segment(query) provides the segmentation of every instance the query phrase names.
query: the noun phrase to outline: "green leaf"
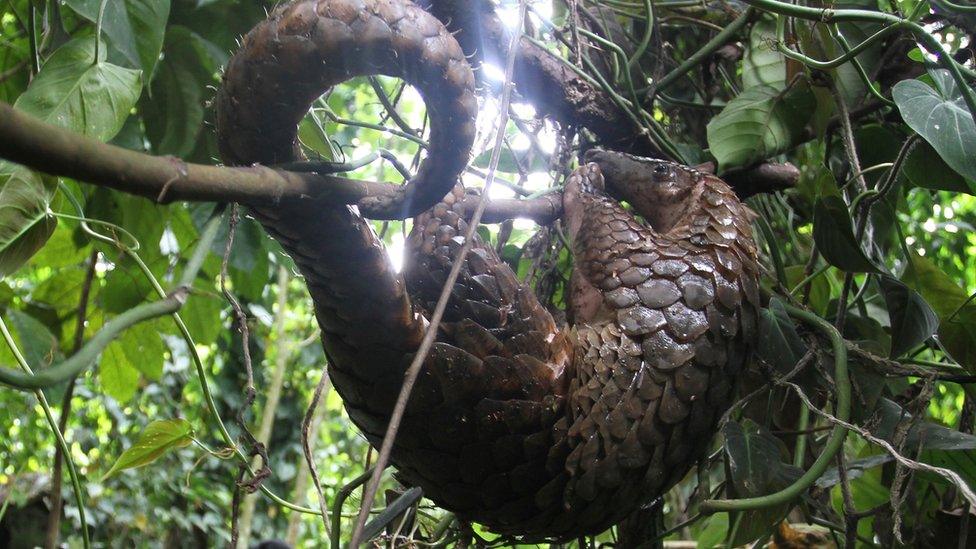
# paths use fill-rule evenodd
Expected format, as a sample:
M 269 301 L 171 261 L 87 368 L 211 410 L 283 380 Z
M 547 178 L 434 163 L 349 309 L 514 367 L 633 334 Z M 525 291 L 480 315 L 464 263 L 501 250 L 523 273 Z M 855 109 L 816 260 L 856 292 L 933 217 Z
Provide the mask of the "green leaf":
M 224 329 L 221 322 L 220 315 L 224 305 L 223 299 L 212 295 L 193 293 L 188 299 L 181 311 L 181 315 L 194 339 L 199 344 L 207 345 L 215 342 L 217 338 Z
M 920 295 L 901 282 L 891 276 L 883 275 L 879 281 L 888 310 L 891 326 L 891 348 L 890 357 L 896 358 L 920 344 L 934 334 L 940 324 L 936 314 Z
M 127 402 L 133 397 L 138 386 L 139 378 L 139 371 L 131 362 L 125 352 L 125 346 L 119 339 L 109 344 L 105 349 L 102 354 L 99 366 L 99 377 L 101 385 L 107 394 L 121 403 Z
M 824 316 L 827 312 L 831 291 L 831 286 L 826 271 L 814 277 L 810 283 L 809 299 L 808 303 L 811 309 L 819 315 Z M 792 265 L 785 268 L 787 282 L 790 288 L 793 288 L 806 278 L 805 269 L 805 265 Z
M 748 47 L 744 54 L 742 63 L 742 82 L 745 89 L 759 86 L 768 85 L 780 90 L 786 88 L 786 65 L 785 56 L 775 49 L 776 33 L 776 23 L 773 17 L 765 17 L 755 22 L 750 30 Z
M 826 260 L 831 264 L 845 271 L 852 272 L 877 272 L 877 268 L 865 254 L 855 238 L 849 211 L 844 201 L 838 196 L 821 196 L 815 204 L 813 234 L 819 250 Z
M 41 370 L 62 358 L 58 338 L 54 336 L 46 326 L 32 316 L 15 309 L 10 309 L 5 313 L 13 336 L 27 363 L 35 370 Z M 5 345 L 4 341 L 0 345 Z
M 920 141 L 906 159 L 903 166 L 903 172 L 913 186 L 935 190 L 966 193 L 976 195 L 976 180 L 967 180 L 947 165 L 940 155 L 936 152 L 928 142 Z
M 134 445 L 123 452 L 102 479 L 103 480 L 122 470 L 141 467 L 151 463 L 170 450 L 188 446 L 192 441 L 193 429 L 189 422 L 183 419 L 171 419 L 169 420 L 156 420 L 150 423 L 140 434 Z
M 971 373 L 976 372 L 976 300 L 968 301 L 969 296 L 966 291 L 927 258 L 913 254 L 909 258 L 909 264 L 901 278 L 910 287 L 918 291 L 934 310 L 940 319 L 939 340 L 951 356 Z
M 976 436 L 951 429 L 926 421 L 921 421 L 914 424 L 905 437 L 901 453 L 911 456 L 918 455 L 918 459 L 922 462 L 956 471 L 971 486 L 976 486 Z M 896 432 L 913 418 L 903 408 L 893 401 L 883 399 L 879 408 L 880 414 L 876 426 L 872 431 L 875 435 L 893 443 Z M 926 477 L 939 482 L 946 482 L 941 476 L 926 474 Z
M 111 0 L 106 3 L 102 23 L 103 35 L 117 52 L 124 58 L 126 66 L 143 69 L 147 82 L 151 79 L 156 63 L 159 58 L 170 10 L 170 0 Z M 93 22 L 97 21 L 102 0 L 65 0 L 65 3 L 83 17 Z
M 716 547 L 724 547 L 724 542 L 729 528 L 728 517 L 728 513 L 718 513 L 708 517 L 704 527 L 697 537 L 697 549 L 712 549 Z
M 906 123 L 934 147 L 947 164 L 964 177 L 972 180 L 976 179 L 976 154 L 973 154 L 973 143 L 976 143 L 976 124 L 965 103 L 962 93 L 947 70 L 939 69 L 930 73 L 935 85 L 934 89 L 919 80 L 904 80 L 896 84 L 892 89 L 892 96 Z
M 7 175 L 0 175 L 0 181 L 4 181 L 0 190 L 0 278 L 9 275 L 30 259 L 48 240 L 57 226 L 57 221 L 49 212 L 49 207 L 54 194 L 53 179 L 35 174 L 24 168 L 3 164 L 0 168 L 0 172 L 6 171 Z
M 157 154 L 167 154 L 183 158 L 187 157 L 194 149 L 203 128 L 204 105 L 210 94 L 206 86 L 216 85 L 215 69 L 221 62 L 214 60 L 206 40 L 181 25 L 168 28 L 163 58 L 151 83 L 151 100 L 145 100 L 139 105 L 146 127 L 146 132 Z
M 756 497 L 771 494 L 784 488 L 799 478 L 802 473 L 800 469 L 781 460 L 785 455 L 782 443 L 760 426 L 747 419 L 741 424 L 730 420 L 723 429 L 725 440 L 725 450 L 728 457 L 730 480 L 737 497 Z M 790 507 L 789 503 L 770 508 L 745 512 L 735 539 L 731 540 L 734 547 L 767 534 L 784 518 Z
M 758 357 L 781 373 L 786 373 L 792 370 L 807 351 L 807 347 L 799 336 L 780 299 L 774 296 L 770 301 L 769 306 L 760 311 L 759 326 L 759 339 L 756 350 Z
M 38 266 L 44 266 L 56 269 L 75 266 L 85 261 L 91 250 L 87 241 L 80 241 L 75 238 L 75 231 L 61 222 L 56 228 L 49 239 L 34 257 L 34 264 Z
M 94 64 L 94 41 L 89 38 L 79 38 L 61 46 L 48 59 L 23 95 L 18 98 L 15 107 L 49 123 L 104 141 L 111 139 L 121 128 L 140 94 L 140 71 L 127 69 L 108 63 L 101 59 Z
M 160 331 L 157 326 L 157 322 L 142 322 L 126 330 L 119 339 L 126 358 L 130 363 L 150 380 L 156 381 L 160 379 L 163 373 L 165 346 L 160 336 Z
M 721 170 L 750 164 L 788 150 L 799 140 L 814 108 L 814 98 L 808 86 L 803 81 L 784 91 L 768 85 L 762 85 L 746 89 L 727 104 L 724 109 L 707 124 L 707 139 L 711 152 L 718 161 Z

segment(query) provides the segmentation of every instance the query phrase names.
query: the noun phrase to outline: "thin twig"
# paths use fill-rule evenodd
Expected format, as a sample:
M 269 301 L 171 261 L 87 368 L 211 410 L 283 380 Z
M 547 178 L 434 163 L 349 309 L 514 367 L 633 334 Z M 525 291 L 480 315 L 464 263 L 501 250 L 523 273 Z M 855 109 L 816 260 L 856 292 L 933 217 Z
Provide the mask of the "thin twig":
M 327 392 L 329 386 L 328 363 L 322 369 L 320 379 L 313 393 L 312 399 L 303 418 L 301 429 L 301 437 L 303 453 L 308 467 L 309 472 L 316 490 L 318 502 L 326 534 L 331 536 L 331 529 L 326 500 L 320 482 L 314 458 L 310 434 L 310 427 L 316 409 L 320 402 L 322 395 Z M 296 494 L 299 498 L 302 494 Z
M 57 544 L 60 532 L 62 497 L 61 491 L 63 480 L 63 464 L 64 456 L 60 447 L 56 445 L 50 493 L 51 494 L 50 509 L 47 526 L 46 548 L 53 549 Z M 90 254 L 84 280 L 82 285 L 77 314 L 72 353 L 77 353 L 83 345 L 89 298 L 98 258 L 98 250 L 93 250 Z M 61 432 L 66 433 L 68 419 L 71 413 L 72 402 L 77 376 L 70 378 L 62 400 L 58 425 Z
M 976 505 L 976 495 L 959 475 L 953 471 L 944 468 L 933 466 L 904 457 L 887 441 L 875 436 L 865 429 L 850 423 L 821 410 L 814 405 L 803 391 L 801 387 L 791 382 L 785 383 L 793 388 L 808 407 L 823 418 L 833 423 L 859 435 L 863 438 L 872 443 L 880 446 L 886 451 L 899 463 L 911 469 L 935 474 L 941 476 L 955 486 L 960 492 L 970 505 Z

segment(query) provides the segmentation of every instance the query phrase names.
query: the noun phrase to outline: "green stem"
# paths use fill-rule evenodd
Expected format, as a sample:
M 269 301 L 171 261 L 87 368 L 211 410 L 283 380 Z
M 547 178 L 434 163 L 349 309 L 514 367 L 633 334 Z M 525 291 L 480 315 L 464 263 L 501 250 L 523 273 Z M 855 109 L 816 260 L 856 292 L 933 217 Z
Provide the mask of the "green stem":
M 885 97 L 874 85 L 860 61 L 854 55 L 850 60 L 862 81 L 871 93 L 876 98 L 889 107 L 894 107 L 895 103 L 891 100 Z M 832 32 L 833 36 L 841 46 L 845 53 L 849 53 L 851 50 L 850 46 L 840 29 L 838 25 L 832 25 Z
M 641 41 L 634 53 L 628 61 L 626 66 L 629 68 L 637 64 L 646 51 L 650 43 L 654 27 L 654 12 L 651 0 L 644 0 L 644 8 L 646 13 L 645 30 Z
M 836 455 L 842 448 L 847 435 L 847 429 L 841 425 L 835 425 L 832 430 L 821 454 L 804 474 L 795 482 L 783 490 L 764 496 L 732 500 L 705 500 L 701 505 L 702 512 L 707 513 L 741 511 L 772 507 L 792 502 L 806 491 L 826 470 L 833 462 Z M 837 330 L 832 325 L 813 313 L 784 303 L 785 308 L 790 315 L 818 330 L 830 340 L 835 364 L 834 379 L 836 391 L 836 417 L 845 423 L 849 420 L 851 408 L 851 385 L 848 373 L 847 352 L 845 341 Z
M 898 16 L 880 12 L 858 9 L 840 9 L 816 8 L 786 3 L 776 0 L 742 0 L 748 5 L 774 13 L 823 23 L 852 22 L 875 22 L 890 27 L 897 26 L 908 30 L 931 52 L 935 54 L 940 64 L 949 71 L 963 95 L 971 116 L 976 120 L 976 92 L 968 86 L 966 79 L 963 75 L 961 65 L 952 58 L 937 39 L 918 24 Z M 853 53 L 859 48 L 855 47 Z
M 786 275 L 784 263 L 779 248 L 776 244 L 775 236 L 770 225 L 764 216 L 760 216 L 757 220 L 760 229 L 769 249 L 778 281 L 785 289 L 788 283 Z
M 342 487 L 338 492 L 335 500 L 333 504 L 332 521 L 332 526 L 330 536 L 331 547 L 337 549 L 341 547 L 339 538 L 340 530 L 340 523 L 342 507 L 345 501 L 355 489 L 364 484 L 369 480 L 375 467 L 371 467 Z
M 38 388 L 34 392 L 44 412 L 46 419 L 55 435 L 56 441 L 62 455 L 68 471 L 79 512 L 79 518 L 82 530 L 83 546 L 87 549 L 91 547 L 90 535 L 87 524 L 84 497 L 80 480 L 70 450 L 56 419 L 42 390 Z M 16 344 L 2 318 L 0 318 L 0 331 L 18 363 L 28 376 L 32 377 L 34 373 Z M 0 373 L 7 369 L 0 367 Z M 60 512 L 60 510 L 52 510 L 52 512 Z
M 810 411 L 807 407 L 803 406 L 800 411 L 800 416 L 798 420 L 797 429 L 798 432 L 794 452 L 794 467 L 802 468 L 806 451 L 807 443 L 807 431 L 809 424 Z
M 976 5 L 969 6 L 965 5 L 956 4 L 947 0 L 940 0 L 941 7 L 945 7 L 953 11 L 956 11 L 962 13 L 976 13 Z M 935 6 L 940 7 L 939 4 L 932 2 L 928 2 Z
M 710 40 L 706 44 L 660 80 L 654 84 L 653 90 L 665 89 L 694 67 L 698 65 L 720 48 L 731 41 L 734 36 L 749 22 L 754 12 L 751 8 L 747 8 L 732 22 Z
M 101 0 L 98 13 L 96 20 L 95 40 L 93 65 L 97 65 L 99 62 L 101 35 L 105 10 L 109 0 Z
M 172 313 L 178 310 L 184 298 L 185 291 L 163 300 L 137 306 L 117 316 L 110 321 L 87 343 L 76 353 L 69 358 L 36 374 L 27 374 L 14 371 L 8 368 L 0 368 L 0 382 L 20 390 L 35 390 L 50 387 L 74 377 L 95 362 L 102 350 L 122 332 L 138 323 Z

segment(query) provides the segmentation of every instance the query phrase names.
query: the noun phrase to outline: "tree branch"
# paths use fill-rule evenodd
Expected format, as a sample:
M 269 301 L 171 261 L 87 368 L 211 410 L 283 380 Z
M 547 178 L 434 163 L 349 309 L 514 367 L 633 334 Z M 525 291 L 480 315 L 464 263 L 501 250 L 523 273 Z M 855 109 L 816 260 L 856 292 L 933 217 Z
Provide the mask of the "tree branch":
M 245 167 L 221 167 L 190 163 L 171 157 L 159 157 L 115 146 L 53 126 L 0 102 L 0 156 L 44 173 L 76 179 L 145 197 L 160 203 L 184 200 L 188 201 L 239 202 L 246 205 L 260 205 L 293 199 L 319 200 L 334 204 L 358 204 L 363 198 L 396 194 L 401 186 L 383 182 L 364 181 L 329 175 L 286 171 L 263 166 Z M 551 223 L 561 212 L 560 200 L 545 197 L 531 200 L 491 200 L 484 217 L 487 224 L 517 217 L 530 218 L 541 224 Z M 368 218 L 385 218 L 382 212 L 373 212 L 368 205 L 360 205 L 361 213 Z M 466 201 L 466 211 L 472 213 L 477 202 L 476 198 Z

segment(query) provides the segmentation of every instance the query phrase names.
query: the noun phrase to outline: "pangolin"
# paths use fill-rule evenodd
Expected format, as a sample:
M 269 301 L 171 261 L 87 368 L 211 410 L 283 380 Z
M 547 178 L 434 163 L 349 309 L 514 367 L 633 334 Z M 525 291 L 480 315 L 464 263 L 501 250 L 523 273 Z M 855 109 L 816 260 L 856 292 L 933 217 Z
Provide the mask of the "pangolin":
M 217 100 L 218 141 L 223 159 L 230 165 L 278 164 L 302 159 L 295 128 L 315 98 L 344 79 L 369 74 L 399 76 L 417 88 L 426 102 L 431 124 L 430 149 L 416 176 L 397 194 L 367 197 L 354 206 L 336 205 L 329 193 L 252 207 L 251 212 L 294 259 L 310 290 L 333 382 L 353 422 L 375 447 L 381 442 L 405 372 L 426 330 L 430 312 L 453 261 L 464 262 L 434 346 L 415 385 L 391 456 L 400 479 L 464 520 L 480 522 L 497 532 L 534 538 L 565 538 L 601 531 L 660 494 L 685 474 L 710 439 L 717 418 L 728 405 L 733 378 L 748 352 L 758 298 L 755 250 L 750 234 L 750 213 L 721 180 L 677 165 L 598 151 L 568 179 L 562 203 L 573 242 L 572 328 L 561 327 L 491 247 L 477 239 L 466 257 L 457 258 L 466 228 L 458 175 L 468 161 L 477 110 L 472 72 L 459 46 L 439 21 L 407 0 L 297 0 L 280 7 L 248 34 L 227 66 Z M 415 215 L 403 274 L 393 270 L 381 242 L 362 215 L 390 219 Z M 628 201 L 634 210 L 626 210 L 611 196 Z

